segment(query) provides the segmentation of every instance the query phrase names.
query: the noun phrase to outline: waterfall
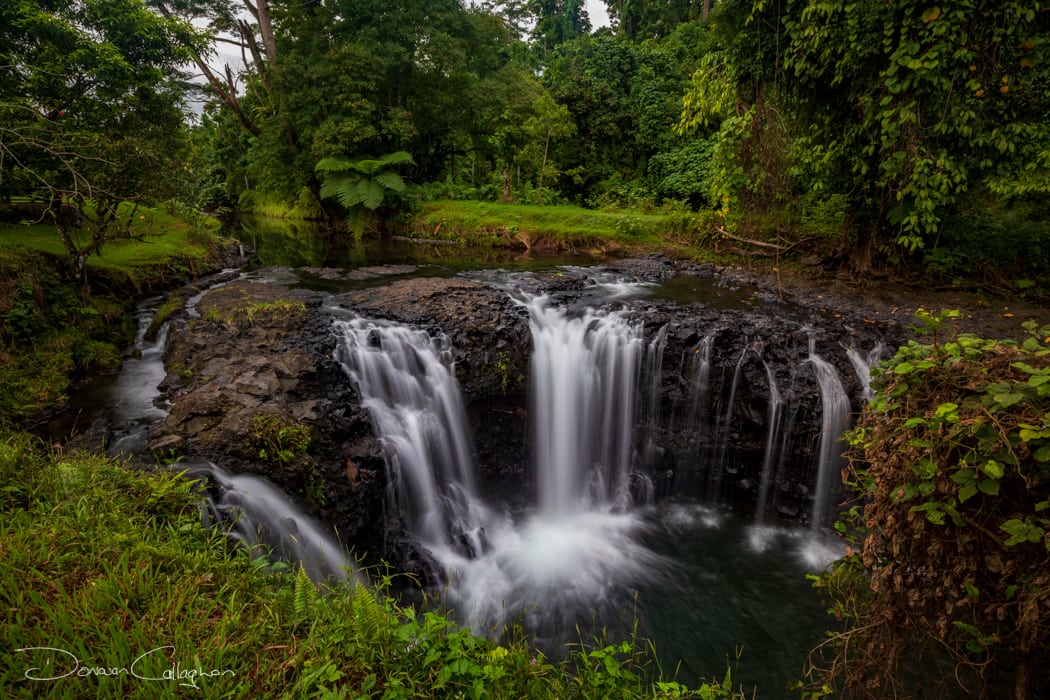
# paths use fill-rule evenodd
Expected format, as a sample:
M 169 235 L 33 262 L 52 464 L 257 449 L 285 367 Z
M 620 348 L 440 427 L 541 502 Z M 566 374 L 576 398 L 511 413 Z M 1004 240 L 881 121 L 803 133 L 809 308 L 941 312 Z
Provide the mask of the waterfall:
M 634 457 L 633 437 L 636 425 L 638 384 L 643 351 L 641 324 L 633 324 L 617 311 L 604 312 L 587 309 L 582 316 L 571 316 L 563 309 L 550 307 L 546 295 L 521 301 L 529 312 L 534 347 L 531 363 L 530 390 L 540 511 L 553 515 L 566 515 L 598 504 L 626 508 L 630 501 L 627 479 Z
M 862 388 L 862 398 L 869 402 L 873 397 L 871 386 L 871 370 L 881 358 L 886 348 L 885 344 L 880 341 L 864 356 L 858 351 L 852 347 L 846 349 L 847 356 L 853 366 Z
M 662 372 L 664 351 L 667 341 L 668 326 L 664 324 L 647 346 L 643 367 L 642 376 L 647 379 L 642 413 L 639 417 L 642 424 L 643 434 L 641 439 L 642 449 L 641 464 L 647 467 L 653 467 L 660 461 L 663 451 L 658 442 L 661 424 Z M 647 489 L 647 496 L 645 502 L 651 500 L 652 485 L 650 480 Z
M 447 339 L 442 336 L 433 337 L 424 331 L 384 321 L 356 318 L 334 321 L 334 331 L 341 340 L 335 355 L 357 388 L 373 422 L 376 434 L 383 441 L 392 482 L 396 485 L 401 513 L 410 533 L 440 558 L 442 550 L 454 549 L 468 556 L 478 556 L 484 549 L 484 511 L 477 492 L 475 463 L 460 388 L 452 371 Z
M 826 518 L 828 502 L 831 497 L 830 489 L 833 476 L 838 474 L 842 449 L 841 436 L 846 430 L 850 404 L 836 368 L 818 355 L 815 350 L 815 338 L 811 335 L 809 343 L 809 356 L 807 360 L 814 368 L 821 394 L 822 420 L 817 462 L 817 476 L 814 491 L 814 499 L 811 518 L 811 528 L 820 528 Z
M 756 521 L 762 521 L 767 505 L 769 492 L 773 478 L 773 467 L 777 464 L 778 448 L 778 436 L 780 431 L 782 399 L 776 383 L 775 373 L 770 365 L 762 360 L 766 372 L 769 386 L 768 414 L 767 418 L 768 430 L 765 446 L 758 499 L 756 505 L 755 517 Z
M 698 425 L 698 431 L 701 436 L 705 435 L 708 415 L 707 407 L 710 378 L 711 358 L 714 336 L 713 331 L 706 334 L 693 349 L 691 357 L 691 380 L 693 391 L 690 405 L 688 425 Z
M 319 583 L 333 578 L 340 581 L 358 581 L 352 561 L 337 541 L 303 511 L 282 491 L 260 477 L 249 474 L 233 474 L 213 464 L 187 469 L 189 477 L 201 477 L 215 487 L 216 494 L 207 491 L 203 512 L 205 525 L 222 527 L 230 537 L 248 548 L 253 557 L 262 556 L 283 561 L 297 568 L 301 565 L 312 580 Z
M 729 396 L 721 426 L 719 431 L 720 437 L 719 455 L 717 464 L 711 465 L 711 471 L 709 477 L 709 485 L 713 494 L 717 496 L 721 487 L 721 479 L 725 469 L 737 389 L 742 369 L 751 348 L 749 339 L 745 336 L 743 349 L 735 367 L 730 385 Z

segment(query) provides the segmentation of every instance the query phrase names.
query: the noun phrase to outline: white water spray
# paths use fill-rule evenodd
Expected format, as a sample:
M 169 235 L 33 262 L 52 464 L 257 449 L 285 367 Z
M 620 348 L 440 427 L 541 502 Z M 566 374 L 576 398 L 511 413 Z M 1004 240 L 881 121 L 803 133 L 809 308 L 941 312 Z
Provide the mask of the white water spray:
M 874 397 L 871 388 L 871 371 L 875 364 L 881 359 L 886 349 L 885 344 L 879 340 L 869 352 L 863 355 L 857 350 L 851 347 L 846 350 L 847 356 L 853 366 L 862 388 L 862 398 L 868 402 Z
M 231 538 L 247 547 L 253 555 L 284 561 L 297 569 L 300 565 L 315 583 L 332 580 L 357 582 L 358 578 L 351 560 L 339 543 L 316 522 L 302 511 L 284 492 L 260 477 L 249 474 L 234 474 L 213 464 L 188 469 L 189 476 L 205 477 L 218 487 L 218 495 L 205 501 L 205 524 L 222 527 Z

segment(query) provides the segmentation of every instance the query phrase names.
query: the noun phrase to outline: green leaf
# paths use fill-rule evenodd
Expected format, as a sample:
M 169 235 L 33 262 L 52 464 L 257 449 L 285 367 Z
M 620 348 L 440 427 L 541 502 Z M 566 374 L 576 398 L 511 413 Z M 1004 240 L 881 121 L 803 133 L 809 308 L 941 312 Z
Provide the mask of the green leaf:
M 1050 462 L 1050 445 L 1044 445 L 1035 452 L 1033 456 L 1036 461 L 1045 463 L 1046 462 Z
M 950 402 L 939 404 L 934 414 L 939 417 L 944 417 L 948 415 L 956 413 L 958 409 L 958 404 Z
M 894 366 L 893 369 L 894 373 L 902 375 L 906 375 L 911 373 L 916 369 L 910 362 L 904 361 Z
M 1004 469 L 1002 465 L 995 460 L 988 460 L 981 468 L 986 475 L 993 479 L 1001 479 L 1004 474 Z
M 1010 392 L 1011 393 L 1002 393 L 994 395 L 993 400 L 1003 407 L 1010 407 L 1020 402 L 1025 398 L 1023 394 Z
M 390 172 L 384 172 L 376 175 L 375 180 L 384 187 L 395 192 L 400 192 L 404 190 L 406 186 L 404 181 L 398 173 Z
M 375 210 L 381 205 L 385 195 L 383 186 L 375 180 L 362 179 L 357 188 L 360 203 L 368 209 Z
M 977 485 L 981 492 L 988 495 L 995 496 L 999 495 L 1000 481 L 993 479 L 988 479 L 979 481 Z
M 904 484 L 893 492 L 893 500 L 896 502 L 904 502 L 915 498 L 919 492 L 916 486 L 912 484 Z
M 315 171 L 324 172 L 344 172 L 352 168 L 353 161 L 344 156 L 333 156 L 324 158 L 318 162 L 315 167 Z
M 1044 531 L 1029 520 L 1011 519 L 1001 524 L 1000 528 L 1011 536 L 1004 542 L 1008 547 L 1026 542 L 1037 542 L 1044 537 Z
M 959 493 L 959 499 L 960 503 L 965 502 L 978 493 L 978 487 L 976 483 L 971 483 L 962 487 Z
M 349 177 L 344 174 L 339 174 L 333 173 L 326 176 L 321 184 L 320 193 L 320 198 L 339 198 L 341 192 L 352 183 L 356 182 L 356 178 Z

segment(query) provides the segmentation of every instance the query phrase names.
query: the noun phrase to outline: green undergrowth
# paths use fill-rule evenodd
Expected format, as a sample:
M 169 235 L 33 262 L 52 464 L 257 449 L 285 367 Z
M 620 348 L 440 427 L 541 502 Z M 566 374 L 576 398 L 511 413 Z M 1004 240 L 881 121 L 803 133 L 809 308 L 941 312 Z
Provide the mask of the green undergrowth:
M 193 276 L 205 268 L 214 244 L 218 223 L 207 217 L 162 209 L 123 205 L 121 210 L 128 218 L 133 238 L 107 241 L 100 254 L 88 257 L 88 294 L 71 278 L 61 243 L 53 227 L 25 218 L 0 222 L 0 418 L 20 422 L 61 406 L 77 379 L 118 370 L 122 357 L 122 350 L 135 338 L 131 302 L 148 292 Z M 174 296 L 161 311 L 174 311 L 180 303 Z
M 435 612 L 403 607 L 385 593 L 388 577 L 374 587 L 360 584 L 317 589 L 303 573 L 248 554 L 202 526 L 192 483 L 173 471 L 137 472 L 95 455 L 47 453 L 29 435 L 8 433 L 0 442 L 0 598 L 3 613 L 0 687 L 8 698 L 136 697 L 315 698 L 602 698 L 663 697 L 736 698 L 729 675 L 721 682 L 691 690 L 671 680 L 653 680 L 653 661 L 641 643 L 581 645 L 567 660 L 554 662 L 534 650 L 520 634 L 499 645 L 479 638 Z
M 439 201 L 424 204 L 411 235 L 434 240 L 459 240 L 474 246 L 518 247 L 552 250 L 590 249 L 608 247 L 638 248 L 666 246 L 691 236 L 703 225 L 699 215 L 671 208 L 651 212 L 607 209 L 594 210 L 568 205 L 548 206 L 509 204 L 475 201 Z
M 74 381 L 81 376 L 117 371 L 122 358 L 121 348 L 133 339 L 134 330 L 129 299 L 103 296 L 85 297 L 65 276 L 54 258 L 33 250 L 0 246 L 0 418 L 20 421 L 61 405 Z

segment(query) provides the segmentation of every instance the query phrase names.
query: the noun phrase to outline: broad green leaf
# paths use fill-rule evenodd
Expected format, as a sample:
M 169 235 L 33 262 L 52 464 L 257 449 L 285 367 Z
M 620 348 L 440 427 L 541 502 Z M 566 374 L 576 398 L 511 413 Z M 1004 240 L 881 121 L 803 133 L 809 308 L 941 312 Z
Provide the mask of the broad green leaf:
M 997 394 L 993 397 L 996 403 L 997 403 L 1003 407 L 1010 407 L 1020 402 L 1025 398 L 1023 394 L 1010 392 L 1011 393 L 1003 393 Z
M 894 373 L 902 375 L 906 375 L 913 372 L 915 368 L 910 362 L 905 361 L 899 363 L 893 367 Z
M 965 502 L 978 493 L 978 487 L 976 483 L 971 483 L 962 487 L 959 493 L 959 500 L 961 503 Z
M 999 494 L 1000 482 L 994 479 L 986 479 L 979 482 L 977 485 L 980 491 L 985 494 L 993 496 L 997 496 Z
M 1004 466 L 995 460 L 988 460 L 981 468 L 984 473 L 993 479 L 1001 479 L 1004 474 Z
M 923 13 L 921 20 L 925 23 L 930 23 L 936 21 L 940 17 L 941 13 L 941 9 L 938 5 L 928 9 Z

